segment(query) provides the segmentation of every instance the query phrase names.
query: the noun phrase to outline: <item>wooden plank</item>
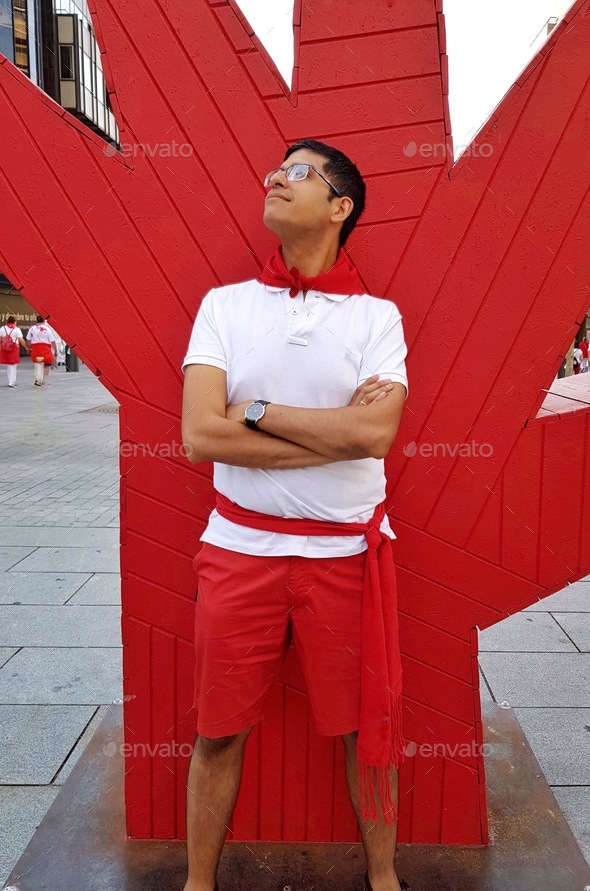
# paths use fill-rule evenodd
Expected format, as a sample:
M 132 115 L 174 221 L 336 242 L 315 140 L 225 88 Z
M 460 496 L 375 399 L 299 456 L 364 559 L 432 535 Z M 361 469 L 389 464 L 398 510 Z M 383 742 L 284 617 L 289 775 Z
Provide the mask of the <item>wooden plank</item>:
M 335 135 L 353 132 L 366 135 L 377 121 L 404 125 L 427 121 L 440 121 L 442 117 L 440 98 L 440 79 L 438 75 L 397 81 L 393 84 L 366 84 L 362 86 L 344 86 L 340 89 L 300 96 L 297 108 L 293 109 L 282 99 L 269 99 L 268 105 L 285 139 L 293 141 L 305 135 L 314 137 L 321 133 L 330 141 Z M 338 93 L 338 102 L 334 100 Z
M 283 775 L 283 841 L 291 841 L 306 837 L 306 817 L 308 810 L 308 743 L 309 729 L 307 721 L 307 696 L 286 687 L 285 696 L 285 727 L 291 728 L 284 736 L 284 763 L 285 769 Z
M 584 449 L 585 437 L 577 435 L 578 425 L 572 419 L 543 429 L 542 472 L 541 482 L 543 498 L 540 508 L 540 532 L 538 540 L 539 582 L 545 589 L 565 579 L 574 579 L 578 574 L 578 556 L 580 544 L 582 494 L 579 486 L 587 459 Z
M 428 843 L 429 839 L 440 837 L 441 825 L 441 815 L 440 808 L 433 806 L 433 802 L 442 801 L 442 796 L 444 785 L 444 759 L 441 755 L 424 757 L 418 745 L 416 753 L 412 758 L 413 774 L 413 788 L 411 837 L 413 844 Z M 403 808 L 405 803 L 400 798 L 400 807 Z
M 421 170 L 408 170 L 393 174 L 371 177 L 368 181 L 366 210 L 362 217 L 363 225 L 389 220 L 393 220 L 419 216 L 422 212 L 438 176 L 438 165 L 431 167 L 429 171 Z M 392 201 L 392 194 L 396 195 L 396 199 Z
M 176 643 L 176 679 L 175 700 L 176 730 L 177 736 L 182 746 L 183 756 L 178 759 L 175 772 L 177 813 L 177 837 L 181 839 L 186 838 L 186 814 L 188 773 L 190 764 L 190 757 L 184 755 L 185 745 L 192 749 L 196 738 L 196 712 L 193 707 L 194 648 L 192 641 L 189 643 L 177 638 Z
M 320 736 L 310 727 L 308 739 L 307 797 L 306 832 L 306 838 L 311 842 L 320 842 L 332 839 L 332 827 L 325 817 L 332 813 L 333 795 L 333 789 L 335 781 L 333 752 L 335 744 L 342 745 L 341 740 L 330 737 Z M 344 778 L 338 777 L 340 783 Z
M 503 474 L 501 555 L 501 564 L 518 573 L 532 579 L 538 579 L 538 552 L 540 508 L 543 497 L 541 486 L 542 460 L 542 436 L 540 430 L 526 428 L 521 433 L 509 458 Z
M 417 658 L 450 675 L 458 680 L 471 681 L 471 674 L 468 657 L 469 647 L 467 640 L 459 640 L 454 636 L 445 633 L 431 624 L 406 614 L 400 613 L 399 620 L 400 637 L 404 639 L 404 649 Z
M 128 748 L 125 755 L 125 787 L 128 804 L 126 811 L 126 829 L 128 838 L 151 838 L 153 822 L 152 760 L 141 755 L 138 746 L 150 744 L 152 739 L 150 723 L 152 690 L 150 674 L 151 658 L 151 635 L 149 626 L 123 614 L 122 620 L 123 648 L 123 692 L 125 699 L 125 724 L 124 741 Z
M 180 742 L 176 735 L 175 696 L 176 680 L 175 637 L 157 628 L 152 628 L 151 637 L 151 657 L 150 661 L 151 695 L 150 699 L 152 755 L 147 749 L 143 758 L 152 761 L 153 829 L 153 838 L 176 838 L 176 818 L 177 810 L 175 773 L 179 756 Z
M 277 841 L 282 839 L 282 833 L 285 789 L 283 783 L 286 768 L 283 741 L 285 714 L 285 686 L 276 682 L 270 689 L 266 703 L 265 714 L 261 729 L 260 746 L 260 760 L 263 768 L 260 772 L 259 796 L 261 801 L 271 805 L 260 808 L 260 837 Z
M 473 769 L 447 758 L 445 760 L 441 835 L 441 844 L 482 844 L 480 819 L 478 811 L 468 805 L 479 796 L 477 772 Z M 453 795 L 448 794 L 452 787 Z
M 434 24 L 431 28 L 381 33 L 377 35 L 368 35 L 364 32 L 353 33 L 336 40 L 328 38 L 327 42 L 301 43 L 299 97 L 306 92 L 338 86 L 438 74 L 440 67 L 437 30 Z
M 305 0 L 302 17 L 302 28 L 305 40 L 322 40 L 327 37 L 385 31 L 431 25 L 436 22 L 436 14 L 432 3 L 425 0 L 398 0 L 394 3 L 359 3 L 354 0 L 341 0 L 336 8 L 331 0 Z

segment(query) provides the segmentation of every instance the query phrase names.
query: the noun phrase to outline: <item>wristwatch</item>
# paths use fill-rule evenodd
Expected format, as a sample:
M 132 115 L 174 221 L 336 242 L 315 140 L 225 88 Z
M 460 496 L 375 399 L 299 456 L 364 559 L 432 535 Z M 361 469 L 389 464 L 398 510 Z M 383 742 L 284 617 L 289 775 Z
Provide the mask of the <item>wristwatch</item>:
M 259 399 L 250 404 L 245 411 L 245 421 L 247 426 L 252 429 L 258 429 L 258 421 L 265 415 L 265 406 L 269 404 L 269 402 L 264 400 Z

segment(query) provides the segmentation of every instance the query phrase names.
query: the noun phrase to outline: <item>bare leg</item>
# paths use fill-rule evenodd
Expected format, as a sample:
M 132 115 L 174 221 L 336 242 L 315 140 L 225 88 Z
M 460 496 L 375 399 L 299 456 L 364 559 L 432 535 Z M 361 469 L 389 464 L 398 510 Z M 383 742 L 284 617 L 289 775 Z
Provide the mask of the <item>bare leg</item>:
M 244 751 L 247 738 L 252 729 L 251 726 L 237 735 L 213 739 L 197 736 L 189 770 L 187 790 L 187 845 L 189 873 L 183 891 L 214 891 L 217 871 L 229 823 L 238 795 L 241 779 Z
M 350 797 L 356 814 L 366 858 L 368 872 L 373 891 L 400 891 L 400 885 L 394 869 L 394 861 L 398 824 L 396 820 L 389 826 L 385 825 L 382 815 L 379 821 L 363 821 L 360 811 L 358 796 L 358 771 L 356 759 L 356 744 L 358 731 L 342 736 L 346 755 L 346 771 Z M 397 809 L 399 796 L 398 785 L 398 772 L 394 767 L 390 773 L 392 799 Z M 376 801 L 380 800 L 376 789 Z

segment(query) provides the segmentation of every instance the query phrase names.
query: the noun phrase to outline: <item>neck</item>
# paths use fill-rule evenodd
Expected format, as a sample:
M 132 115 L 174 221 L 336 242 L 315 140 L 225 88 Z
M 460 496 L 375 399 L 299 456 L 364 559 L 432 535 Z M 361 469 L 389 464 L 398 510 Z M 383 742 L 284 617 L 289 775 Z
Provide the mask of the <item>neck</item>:
M 283 258 L 288 271 L 295 266 L 303 277 L 313 277 L 326 272 L 330 270 L 336 262 L 339 250 L 338 246 L 330 245 L 289 244 L 282 243 L 282 250 Z

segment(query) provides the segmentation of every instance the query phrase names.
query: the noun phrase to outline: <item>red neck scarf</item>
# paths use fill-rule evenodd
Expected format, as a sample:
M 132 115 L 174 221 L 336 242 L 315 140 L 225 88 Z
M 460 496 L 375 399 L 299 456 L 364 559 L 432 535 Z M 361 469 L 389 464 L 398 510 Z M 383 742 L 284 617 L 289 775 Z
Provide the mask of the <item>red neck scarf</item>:
M 280 244 L 274 254 L 268 260 L 265 267 L 257 281 L 271 286 L 282 287 L 290 287 L 290 296 L 295 297 L 299 291 L 318 290 L 324 293 L 344 294 L 351 295 L 364 293 L 356 268 L 350 262 L 343 248 L 339 249 L 337 260 L 330 270 L 315 276 L 309 277 L 301 275 L 295 266 L 287 271 Z
M 216 509 L 225 519 L 245 526 L 276 532 L 305 535 L 365 535 L 368 547 L 363 586 L 361 620 L 361 685 L 359 727 L 357 750 L 359 802 L 363 819 L 377 820 L 375 785 L 377 785 L 384 822 L 389 825 L 399 818 L 391 794 L 389 771 L 404 759 L 405 740 L 402 731 L 402 671 L 398 627 L 396 575 L 391 539 L 379 529 L 385 514 L 385 501 L 378 505 L 372 518 L 366 523 L 337 523 L 312 519 L 284 518 L 247 509 L 233 502 L 221 493 L 217 493 Z

